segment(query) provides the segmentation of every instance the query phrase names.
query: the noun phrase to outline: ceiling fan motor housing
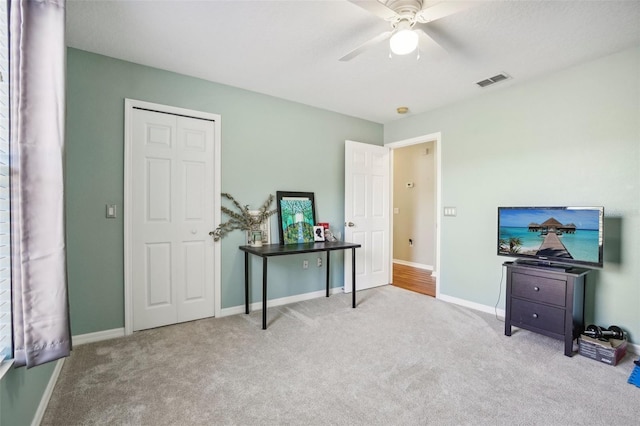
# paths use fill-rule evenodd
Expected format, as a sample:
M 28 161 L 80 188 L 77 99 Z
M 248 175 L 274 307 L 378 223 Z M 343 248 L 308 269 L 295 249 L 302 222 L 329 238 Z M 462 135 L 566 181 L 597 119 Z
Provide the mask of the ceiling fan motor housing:
M 397 14 L 392 20 L 394 27 L 401 21 L 408 21 L 412 27 L 415 22 L 415 18 L 416 14 L 422 9 L 423 1 L 421 0 L 388 0 L 385 4 L 388 8 L 393 10 Z
M 421 10 L 423 5 L 423 0 L 389 0 L 385 3 L 388 8 L 393 10 L 397 13 L 412 13 L 414 14 Z

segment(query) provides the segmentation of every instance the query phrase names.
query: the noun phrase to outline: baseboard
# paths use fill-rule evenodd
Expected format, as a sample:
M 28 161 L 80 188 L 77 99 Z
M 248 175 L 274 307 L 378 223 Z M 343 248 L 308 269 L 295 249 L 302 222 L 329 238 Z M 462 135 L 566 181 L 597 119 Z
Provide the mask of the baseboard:
M 125 336 L 124 328 L 114 329 L 80 335 L 72 336 L 73 345 L 79 345 L 107 340 Z M 496 309 L 492 306 L 488 306 L 449 296 L 440 294 L 438 299 L 446 302 L 455 304 L 479 311 L 496 315 L 503 319 L 505 315 L 504 309 Z M 270 300 L 267 303 L 268 307 L 285 305 L 291 303 L 322 297 L 326 295 L 325 290 Z M 244 305 L 221 309 L 221 317 L 244 313 L 245 309 Z M 640 354 L 640 345 L 629 343 L 627 347 L 628 352 L 636 354 Z M 249 305 L 252 311 L 262 309 L 262 302 L 256 302 Z M 342 287 L 330 288 L 330 294 L 343 293 Z
M 505 311 L 502 309 L 497 309 L 492 306 L 488 306 L 453 297 L 445 295 L 440 295 L 438 299 L 446 302 L 455 304 L 479 311 L 491 314 L 496 315 L 504 320 L 505 315 Z M 629 352 L 638 355 L 640 354 L 640 344 L 627 343 L 627 352 Z
M 31 426 L 39 426 L 42 420 L 49 402 L 58 379 L 61 371 L 64 364 L 65 358 L 57 360 L 57 361 L 49 381 L 46 387 L 31 424 Z
M 124 328 L 118 328 L 116 329 L 106 330 L 102 331 L 72 336 L 72 343 L 75 347 L 75 345 L 81 345 L 89 343 L 97 342 L 125 336 Z
M 125 329 L 122 328 L 108 330 L 72 336 L 73 345 L 79 345 L 107 340 L 125 336 Z M 267 301 L 267 307 L 274 307 L 317 298 L 326 296 L 326 290 L 312 292 L 275 299 L 271 299 Z M 236 306 L 222 309 L 218 318 L 245 313 L 245 305 Z M 250 311 L 262 310 L 262 302 L 250 303 Z M 343 287 L 335 287 L 330 289 L 330 294 L 343 293 Z
M 276 299 L 271 299 L 267 301 L 267 308 L 289 304 L 322 297 L 326 297 L 326 290 L 312 292 Z M 223 317 L 245 313 L 245 306 L 242 305 L 222 309 L 219 317 Z M 251 311 L 262 310 L 262 302 L 254 302 L 249 305 Z M 343 293 L 343 288 L 341 287 L 330 288 L 330 294 Z
M 499 316 L 499 317 L 503 318 L 505 317 L 505 313 L 503 309 L 497 309 L 493 306 L 489 306 L 454 297 L 440 294 L 438 298 L 440 300 L 462 306 L 479 311 Z
M 393 263 L 396 263 L 401 265 L 408 266 L 420 269 L 428 270 L 433 271 L 434 267 L 432 265 L 428 265 L 419 263 L 411 262 L 397 259 L 393 259 Z

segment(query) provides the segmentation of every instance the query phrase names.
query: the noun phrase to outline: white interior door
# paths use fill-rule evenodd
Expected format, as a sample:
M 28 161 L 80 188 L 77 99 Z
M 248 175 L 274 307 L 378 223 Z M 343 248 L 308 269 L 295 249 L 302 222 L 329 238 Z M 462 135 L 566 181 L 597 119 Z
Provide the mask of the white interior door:
M 389 284 L 390 246 L 389 190 L 390 174 L 389 151 L 388 147 L 367 144 L 346 140 L 345 147 L 345 241 L 362 244 L 362 248 L 356 249 L 356 284 L 358 290 Z M 345 261 L 344 288 L 346 292 L 352 292 L 351 271 L 351 262 Z
M 131 246 L 133 331 L 214 316 L 214 279 L 213 242 L 208 233 L 214 227 L 214 121 L 205 120 L 134 108 L 132 115 L 131 180 Z

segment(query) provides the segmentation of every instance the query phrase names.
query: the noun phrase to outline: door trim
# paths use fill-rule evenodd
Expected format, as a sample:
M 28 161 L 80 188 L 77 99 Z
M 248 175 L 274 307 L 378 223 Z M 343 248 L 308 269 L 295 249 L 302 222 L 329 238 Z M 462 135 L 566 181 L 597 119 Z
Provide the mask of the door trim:
M 124 119 L 124 200 L 123 212 L 124 230 L 124 327 L 125 335 L 133 334 L 133 312 L 132 255 L 131 226 L 133 194 L 131 182 L 132 170 L 132 116 L 134 108 L 144 109 L 164 113 L 214 121 L 214 194 L 214 223 L 219 224 L 221 220 L 221 212 L 218 207 L 221 194 L 221 116 L 216 114 L 125 98 Z M 214 242 L 214 314 L 217 318 L 221 312 L 221 251 L 220 242 Z
M 390 209 L 393 209 L 393 167 L 394 149 L 405 147 L 428 142 L 433 142 L 435 146 L 436 156 L 436 227 L 435 270 L 433 275 L 437 277 L 436 282 L 436 298 L 440 298 L 441 268 L 440 256 L 441 250 L 441 238 L 442 204 L 442 184 L 441 161 L 442 157 L 441 140 L 441 132 L 438 132 L 383 144 L 390 149 L 390 166 L 391 170 L 390 175 Z M 393 259 L 393 222 L 394 218 L 393 211 L 390 211 L 390 249 L 391 259 Z

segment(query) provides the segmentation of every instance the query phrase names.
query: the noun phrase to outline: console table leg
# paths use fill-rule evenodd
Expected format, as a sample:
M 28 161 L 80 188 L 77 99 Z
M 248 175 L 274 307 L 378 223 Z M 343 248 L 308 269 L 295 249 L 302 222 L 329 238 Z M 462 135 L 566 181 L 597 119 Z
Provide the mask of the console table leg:
M 356 250 L 354 247 L 352 250 L 352 308 L 356 308 Z
M 249 315 L 249 278 L 248 263 L 249 263 L 248 259 L 249 253 L 245 251 L 244 261 L 245 287 L 245 313 Z
M 329 297 L 330 279 L 330 253 L 328 250 L 326 253 L 326 297 Z
M 263 298 L 262 309 L 263 307 L 262 316 L 262 330 L 267 329 L 267 257 L 263 257 Z

